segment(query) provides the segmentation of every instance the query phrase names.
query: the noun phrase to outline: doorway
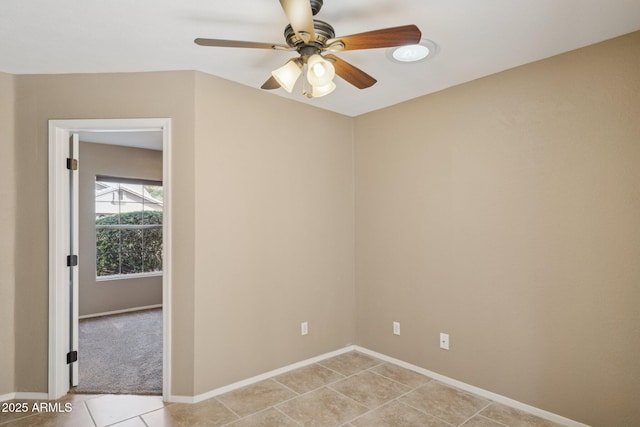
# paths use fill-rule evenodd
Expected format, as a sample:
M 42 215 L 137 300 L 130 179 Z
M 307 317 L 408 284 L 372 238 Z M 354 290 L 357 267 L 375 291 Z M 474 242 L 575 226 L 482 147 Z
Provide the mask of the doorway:
M 70 217 L 77 217 L 77 176 L 66 167 L 73 164 L 73 154 L 77 155 L 77 138 L 75 144 L 69 142 L 73 135 L 82 134 L 87 140 L 92 136 L 101 136 L 111 141 L 118 140 L 110 137 L 129 135 L 155 134 L 161 136 L 163 197 L 162 246 L 161 298 L 162 304 L 162 394 L 165 400 L 169 399 L 171 378 L 170 362 L 171 348 L 170 318 L 171 310 L 171 211 L 170 207 L 171 193 L 171 119 L 85 119 L 81 120 L 53 120 L 49 122 L 49 293 L 49 399 L 57 399 L 66 394 L 72 386 L 77 384 L 78 372 L 74 354 L 77 350 L 78 324 L 78 276 L 77 265 L 59 262 L 75 255 L 70 250 L 77 250 L 78 230 L 78 221 L 69 221 Z M 82 152 L 77 162 L 82 166 Z M 81 353 L 78 362 L 83 363 Z

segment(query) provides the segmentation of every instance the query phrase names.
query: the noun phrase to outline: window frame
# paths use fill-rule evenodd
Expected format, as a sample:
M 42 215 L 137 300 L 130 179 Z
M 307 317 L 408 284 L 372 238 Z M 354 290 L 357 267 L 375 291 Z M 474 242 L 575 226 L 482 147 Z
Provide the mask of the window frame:
M 94 191 L 94 235 L 96 238 L 94 245 L 95 255 L 95 278 L 96 282 L 116 280 L 124 280 L 149 277 L 163 276 L 164 272 L 164 265 L 162 262 L 162 269 L 154 271 L 130 273 L 120 273 L 105 275 L 98 275 L 98 248 L 97 235 L 99 230 L 134 230 L 159 229 L 162 237 L 161 247 L 161 251 L 164 252 L 164 195 L 161 201 L 162 207 L 162 222 L 158 224 L 96 224 L 97 219 L 97 202 Z M 99 182 L 103 182 L 121 185 L 124 184 L 161 187 L 164 193 L 164 187 L 162 180 L 155 180 L 136 178 L 96 175 L 94 181 L 94 187 Z M 119 271 L 122 271 L 122 259 L 120 255 L 118 262 Z M 122 239 L 120 239 L 119 246 L 119 253 L 121 256 L 122 250 Z M 118 199 L 118 214 L 123 214 L 120 211 L 121 199 Z M 142 216 L 144 219 L 144 198 L 141 203 L 142 211 Z

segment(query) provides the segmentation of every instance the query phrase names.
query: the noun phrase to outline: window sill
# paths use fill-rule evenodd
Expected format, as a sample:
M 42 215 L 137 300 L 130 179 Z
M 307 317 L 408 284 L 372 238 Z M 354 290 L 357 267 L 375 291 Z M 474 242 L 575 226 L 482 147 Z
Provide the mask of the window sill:
M 96 277 L 96 282 L 103 282 L 121 280 L 126 280 L 142 278 L 153 277 L 162 277 L 164 272 L 158 272 L 139 273 L 131 274 L 116 275 L 106 276 L 100 276 Z

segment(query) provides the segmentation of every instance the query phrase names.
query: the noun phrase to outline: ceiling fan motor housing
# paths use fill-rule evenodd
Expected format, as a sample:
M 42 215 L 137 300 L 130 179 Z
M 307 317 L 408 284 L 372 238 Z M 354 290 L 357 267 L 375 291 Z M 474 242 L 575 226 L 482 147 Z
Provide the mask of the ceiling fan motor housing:
M 326 22 L 314 19 L 314 30 L 316 39 L 307 43 L 296 35 L 291 25 L 287 25 L 285 28 L 284 34 L 287 44 L 297 50 L 302 55 L 311 48 L 316 50 L 312 53 L 317 53 L 326 47 L 326 42 L 335 37 L 335 32 L 332 26 Z
M 310 0 L 311 5 L 312 13 L 314 16 L 320 11 L 323 5 L 323 0 Z

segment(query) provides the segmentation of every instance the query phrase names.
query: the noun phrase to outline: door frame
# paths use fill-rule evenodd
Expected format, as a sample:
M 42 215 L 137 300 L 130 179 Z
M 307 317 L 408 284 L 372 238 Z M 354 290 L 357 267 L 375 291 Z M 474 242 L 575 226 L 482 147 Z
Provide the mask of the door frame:
M 49 343 L 48 366 L 48 399 L 58 399 L 67 394 L 70 388 L 69 379 L 69 367 L 65 356 L 69 350 L 69 321 L 70 317 L 69 276 L 66 258 L 69 253 L 69 236 L 71 232 L 69 224 L 69 175 L 66 165 L 66 160 L 69 156 L 69 137 L 71 133 L 81 131 L 103 131 L 107 132 L 139 130 L 151 130 L 162 131 L 163 139 L 163 186 L 164 194 L 163 225 L 163 303 L 163 400 L 169 400 L 171 391 L 171 265 L 171 181 L 171 118 L 148 118 L 146 119 L 93 119 L 49 120 L 49 294 Z

